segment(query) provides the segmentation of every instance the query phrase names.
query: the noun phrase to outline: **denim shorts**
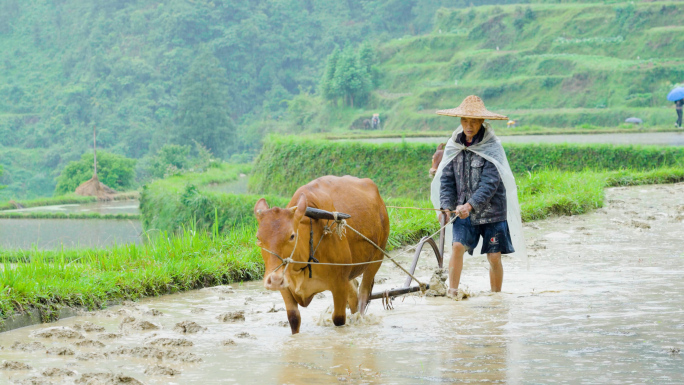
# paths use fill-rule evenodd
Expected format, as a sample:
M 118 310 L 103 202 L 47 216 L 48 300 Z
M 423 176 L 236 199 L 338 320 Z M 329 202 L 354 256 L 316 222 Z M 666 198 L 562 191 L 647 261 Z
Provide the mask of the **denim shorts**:
M 484 239 L 481 252 L 484 254 L 491 253 L 496 253 L 509 254 L 514 252 L 508 225 L 507 221 L 503 221 L 477 225 L 472 225 L 470 217 L 465 219 L 457 218 L 453 223 L 453 243 L 458 242 L 462 244 L 471 256 L 477 246 L 480 236 Z

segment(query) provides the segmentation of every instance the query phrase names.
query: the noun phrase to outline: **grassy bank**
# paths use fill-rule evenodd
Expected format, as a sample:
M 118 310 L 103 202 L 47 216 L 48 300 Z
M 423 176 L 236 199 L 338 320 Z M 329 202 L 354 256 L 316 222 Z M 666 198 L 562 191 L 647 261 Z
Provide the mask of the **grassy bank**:
M 412 143 L 390 143 L 380 144 L 349 142 L 338 142 L 275 136 L 269 138 L 256 161 L 250 183 L 250 190 L 264 194 L 289 196 L 300 186 L 322 175 L 351 175 L 371 178 L 378 186 L 383 197 L 399 197 L 419 200 L 428 198 L 431 180 L 427 175 L 435 148 L 434 144 Z M 568 171 L 581 171 L 587 169 L 602 171 L 627 169 L 646 170 L 664 167 L 684 167 L 684 148 L 678 147 L 593 145 L 579 144 L 518 144 L 510 143 L 504 145 L 512 169 L 515 174 L 523 174 L 531 170 L 546 168 Z
M 189 173 L 155 181 L 144 186 L 140 199 L 140 205 L 143 222 L 143 227 L 147 230 L 177 232 L 191 224 L 197 229 L 207 229 L 213 226 L 215 219 L 219 217 L 219 231 L 224 231 L 240 223 L 253 224 L 252 215 L 252 209 L 257 197 L 208 191 L 208 187 L 237 180 L 242 173 L 247 173 L 251 171 L 251 165 L 236 165 L 222 164 L 220 168 L 214 168 L 202 173 Z M 283 198 L 272 197 L 271 201 L 284 206 L 287 202 Z
M 41 310 L 44 321 L 54 320 L 58 306 L 66 305 L 96 309 L 101 308 L 109 301 L 118 301 L 165 294 L 190 289 L 258 278 L 263 272 L 260 254 L 253 241 L 255 232 L 253 228 L 241 228 L 220 236 L 189 230 L 176 237 L 161 236 L 147 244 L 118 246 L 103 250 L 12 251 L 4 250 L 0 252 L 4 265 L 0 275 L 0 316 L 4 318 L 27 307 L 34 306 Z

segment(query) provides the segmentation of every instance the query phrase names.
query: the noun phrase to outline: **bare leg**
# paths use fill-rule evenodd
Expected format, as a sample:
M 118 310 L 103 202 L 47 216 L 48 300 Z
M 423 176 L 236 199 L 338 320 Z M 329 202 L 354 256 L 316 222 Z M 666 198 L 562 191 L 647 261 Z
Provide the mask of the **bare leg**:
M 488 253 L 487 257 L 490 264 L 490 270 L 489 270 L 491 290 L 493 292 L 500 292 L 502 288 L 502 284 L 503 280 L 504 272 L 501 260 L 501 252 L 497 253 Z
M 465 248 L 462 244 L 458 242 L 454 242 L 452 245 L 452 255 L 449 264 L 449 289 L 447 295 L 455 297 L 458 292 L 458 288 L 463 267 L 463 257 L 465 252 Z

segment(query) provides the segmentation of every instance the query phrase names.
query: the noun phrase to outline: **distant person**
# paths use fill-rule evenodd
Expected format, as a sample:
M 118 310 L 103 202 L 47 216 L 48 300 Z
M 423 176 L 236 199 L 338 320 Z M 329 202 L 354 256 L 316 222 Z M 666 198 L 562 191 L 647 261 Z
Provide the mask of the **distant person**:
M 676 123 L 676 127 L 681 128 L 682 128 L 682 118 L 684 102 L 684 99 L 681 99 L 674 102 L 675 103 L 675 107 L 677 114 L 678 118 Z
M 377 130 L 380 124 L 380 121 L 379 114 L 375 113 L 377 114 L 373 114 L 371 121 L 372 129 Z
M 486 255 L 490 265 L 489 271 L 491 292 L 501 292 L 504 273 L 500 255 L 515 252 L 513 244 L 514 238 L 519 252 L 524 254 L 524 243 L 519 247 L 522 236 L 522 228 L 515 180 L 510 168 L 503 148 L 486 119 L 507 120 L 506 116 L 493 113 L 487 110 L 479 97 L 472 95 L 466 98 L 458 108 L 436 111 L 441 115 L 460 117 L 461 126 L 455 131 L 447 143 L 442 161 L 433 180 L 431 192 L 433 205 L 457 217 L 453 223 L 453 233 L 452 254 L 449 266 L 449 285 L 448 296 L 458 298 L 458 290 L 463 264 L 463 256 L 466 251 L 472 255 L 481 237 L 483 242 L 481 252 Z

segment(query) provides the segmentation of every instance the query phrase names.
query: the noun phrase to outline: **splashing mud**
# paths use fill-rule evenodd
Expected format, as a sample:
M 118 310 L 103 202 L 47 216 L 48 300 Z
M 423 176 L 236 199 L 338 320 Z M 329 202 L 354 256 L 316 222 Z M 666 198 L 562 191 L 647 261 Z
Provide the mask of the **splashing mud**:
M 152 298 L 46 325 L 37 325 L 0 334 L 0 384 L 41 383 L 80 384 L 114 383 L 177 384 L 275 383 L 282 384 L 349 382 L 374 384 L 487 383 L 525 384 L 581 383 L 585 384 L 630 383 L 680 384 L 684 378 L 682 306 L 684 295 L 684 184 L 607 189 L 607 206 L 588 215 L 557 218 L 526 224 L 525 232 L 530 253 L 529 271 L 517 258 L 503 257 L 505 273 L 503 293 L 490 294 L 487 258 L 466 256 L 460 288 L 471 297 L 458 302 L 445 297 L 409 295 L 393 299 L 394 310 L 384 310 L 380 301 L 372 301 L 366 316 L 348 315 L 348 326 L 335 328 L 330 320 L 331 293 L 318 295 L 308 308 L 302 308 L 301 333 L 292 337 L 280 293 L 264 291 L 260 281 Z M 401 286 L 405 277 L 390 264 L 384 264 L 376 277 L 375 292 Z M 418 266 L 417 277 L 427 283 L 436 271 L 435 258 L 427 251 Z M 159 326 L 154 331 L 118 326 L 128 317 Z M 75 355 L 45 354 L 60 349 L 71 349 Z M 410 257 L 401 258 L 406 266 Z

